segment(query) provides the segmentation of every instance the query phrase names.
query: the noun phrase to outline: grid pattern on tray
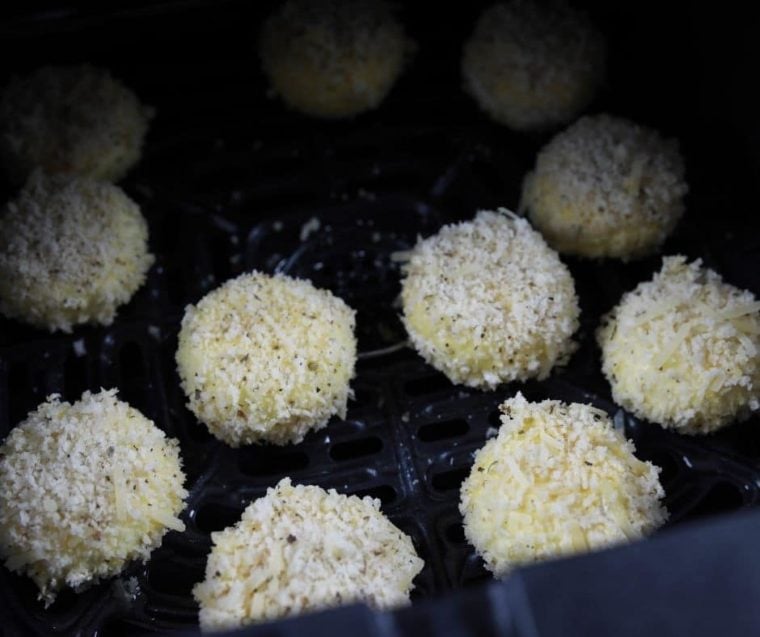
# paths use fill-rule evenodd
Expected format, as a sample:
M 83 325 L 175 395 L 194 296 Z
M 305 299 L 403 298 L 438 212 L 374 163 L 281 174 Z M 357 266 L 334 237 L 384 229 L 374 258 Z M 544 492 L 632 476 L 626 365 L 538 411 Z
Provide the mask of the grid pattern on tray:
M 418 235 L 432 234 L 442 222 L 468 215 L 488 181 L 503 170 L 477 135 L 442 138 L 430 131 L 438 139 L 434 161 L 414 161 L 413 142 L 406 160 L 402 144 L 391 163 L 394 180 L 375 182 L 387 169 L 365 133 L 342 144 L 313 143 L 320 153 L 343 158 L 339 167 L 317 169 L 340 177 L 297 181 L 275 197 L 270 173 L 260 174 L 255 166 L 233 180 L 219 166 L 239 164 L 242 151 L 217 138 L 207 142 L 215 156 L 198 152 L 197 139 L 157 148 L 127 186 L 140 201 L 151 225 L 151 242 L 158 259 L 146 285 L 109 328 L 79 328 L 71 335 L 48 336 L 4 320 L 0 367 L 0 437 L 51 392 L 73 401 L 87 388 L 118 387 L 122 397 L 180 440 L 190 495 L 185 513 L 186 533 L 171 532 L 146 565 L 132 564 L 123 575 L 77 595 L 65 591 L 51 608 L 43 612 L 30 581 L 1 570 L 0 587 L 19 631 L 71 633 L 96 629 L 102 634 L 194 627 L 197 610 L 191 596 L 191 586 L 202 578 L 211 533 L 235 522 L 247 503 L 288 474 L 293 480 L 380 498 L 384 512 L 411 537 L 427 565 L 416 581 L 415 600 L 489 580 L 488 573 L 464 538 L 458 506 L 458 487 L 471 465 L 472 455 L 498 427 L 498 404 L 519 389 L 535 400 L 547 397 L 596 403 L 611 412 L 637 444 L 640 455 L 661 465 L 672 522 L 758 503 L 757 439 L 750 424 L 736 426 L 710 441 L 686 439 L 639 422 L 616 410 L 600 375 L 592 330 L 600 314 L 657 262 L 625 266 L 570 262 L 584 306 L 580 349 L 569 366 L 545 382 L 511 386 L 487 393 L 453 386 L 403 345 L 404 335 L 398 316 L 399 266 L 392 254 L 410 248 Z M 359 362 L 348 417 L 312 434 L 300 445 L 281 448 L 254 446 L 233 450 L 214 440 L 186 409 L 173 362 L 181 309 L 233 275 L 254 268 L 306 277 L 338 294 L 358 311 Z M 178 180 L 155 166 L 173 166 L 173 156 L 187 154 L 189 143 L 203 160 L 185 168 L 189 194 L 179 197 Z M 266 151 L 284 162 L 275 172 L 303 171 L 304 151 L 295 152 L 286 142 Z M 408 142 L 408 130 L 384 131 L 383 148 L 393 147 L 393 139 Z M 351 187 L 348 166 L 363 176 Z M 458 199 L 469 191 L 469 205 Z M 124 591 L 136 581 L 136 593 Z
M 485 121 L 459 89 L 457 47 L 479 7 L 445 9 L 438 23 L 425 11 L 409 10 L 410 26 L 421 38 L 420 56 L 380 110 L 354 122 L 322 124 L 284 113 L 280 104 L 260 99 L 261 78 L 251 77 L 251 22 L 236 18 L 241 2 L 226 2 L 227 12 L 204 13 L 201 1 L 196 12 L 141 24 L 142 59 L 135 50 L 132 27 L 81 27 L 81 42 L 64 31 L 48 42 L 64 59 L 94 58 L 114 68 L 160 109 L 145 157 L 124 185 L 148 216 L 156 262 L 147 282 L 110 328 L 79 328 L 71 335 L 50 336 L 0 318 L 0 439 L 50 392 L 75 401 L 85 388 L 112 387 L 180 442 L 190 491 L 184 534 L 170 533 L 147 565 L 132 564 L 122 576 L 76 595 L 65 591 L 47 612 L 36 601 L 32 582 L 0 569 L 1 613 L 11 613 L 0 633 L 70 635 L 95 631 L 104 636 L 196 626 L 196 608 L 189 591 L 202 577 L 211 532 L 235 521 L 247 502 L 283 477 L 381 498 L 383 509 L 412 539 L 426 563 L 413 598 L 420 599 L 467 587 L 447 609 L 478 616 L 468 627 L 486 634 L 490 607 L 471 585 L 491 578 L 464 539 L 457 503 L 459 485 L 469 468 L 473 453 L 498 426 L 498 403 L 519 389 L 535 400 L 546 397 L 593 402 L 611 412 L 636 443 L 641 456 L 660 464 L 673 523 L 758 503 L 760 447 L 757 418 L 707 439 L 685 439 L 629 418 L 611 404 L 592 336 L 600 315 L 660 265 L 657 258 L 630 265 L 569 261 L 582 303 L 581 346 L 568 367 L 547 381 L 485 393 L 455 387 L 399 343 L 405 338 L 393 303 L 398 291 L 398 268 L 389 254 L 410 247 L 418 234 L 429 235 L 443 222 L 471 217 L 475 209 L 517 204 L 521 179 L 546 136 L 513 135 Z M 356 395 L 345 422 L 336 421 L 295 447 L 228 449 L 213 439 L 186 409 L 173 362 L 178 324 L 184 307 L 227 279 L 251 267 L 303 276 L 335 291 L 357 309 L 361 358 L 353 385 Z M 744 163 L 729 147 L 723 126 L 711 131 L 690 109 L 691 49 L 663 58 L 661 45 L 682 31 L 680 9 L 653 25 L 647 12 L 615 5 L 606 18 L 622 13 L 616 30 L 610 30 L 611 64 L 619 71 L 596 107 L 682 132 L 692 190 L 688 216 L 664 251 L 699 255 L 731 281 L 759 292 L 760 244 L 748 234 L 723 235 L 745 195 L 734 186 L 748 183 Z M 28 65 L 48 62 L 45 47 L 24 46 Z M 220 53 L 213 59 L 206 37 L 217 28 Z M 399 626 L 412 625 L 413 607 L 398 614 Z M 707 31 L 711 58 L 716 55 L 710 11 Z M 302 242 L 301 232 L 318 218 L 320 226 Z M 641 47 L 634 22 L 647 34 L 648 47 Z M 123 591 L 133 577 L 138 585 L 134 596 Z M 707 150 L 727 158 L 716 167 Z M 651 90 L 639 97 L 644 72 Z M 661 84 L 650 84 L 655 67 Z M 188 33 L 200 46 L 187 47 Z

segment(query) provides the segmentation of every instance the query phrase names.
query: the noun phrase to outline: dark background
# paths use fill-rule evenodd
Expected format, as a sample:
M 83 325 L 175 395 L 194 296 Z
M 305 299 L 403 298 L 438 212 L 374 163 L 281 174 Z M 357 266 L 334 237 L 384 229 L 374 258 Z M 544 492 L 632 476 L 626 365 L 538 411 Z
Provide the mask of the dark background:
M 459 63 L 462 42 L 470 34 L 475 17 L 488 2 L 446 3 L 399 3 L 399 13 L 419 46 L 418 54 L 383 107 L 353 121 L 323 124 L 284 112 L 280 103 L 266 98 L 266 82 L 260 73 L 256 53 L 256 36 L 261 20 L 276 2 L 180 1 L 173 2 L 53 3 L 12 3 L 4 6 L 0 20 L 0 83 L 43 64 L 91 63 L 109 67 L 148 103 L 157 106 L 159 114 L 150 135 L 153 142 L 180 131 L 233 129 L 240 137 L 287 134 L 306 129 L 337 137 L 356 128 L 368 129 L 390 123 L 484 125 L 487 119 L 461 90 Z M 732 2 L 723 7 L 710 4 L 654 2 L 616 3 L 590 1 L 573 3 L 586 9 L 608 38 L 608 80 L 589 111 L 606 111 L 657 127 L 667 135 L 679 137 L 686 158 L 691 189 L 689 216 L 724 225 L 754 224 L 760 134 L 756 115 L 760 105 L 754 86 L 759 61 L 754 41 L 758 19 Z M 549 137 L 513 134 L 495 125 L 487 133 L 497 144 L 520 149 L 527 147 L 526 159 L 529 166 L 537 144 Z M 518 194 L 513 178 L 504 180 L 501 203 L 515 208 Z
M 210 533 L 236 521 L 247 502 L 283 476 L 380 498 L 389 517 L 411 536 L 427 564 L 412 599 L 416 602 L 458 590 L 459 602 L 400 613 L 399 630 L 430 635 L 448 624 L 434 617 L 446 607 L 476 634 L 492 634 L 503 622 L 481 585 L 491 579 L 464 539 L 457 504 L 459 486 L 490 427 L 498 425 L 497 404 L 519 389 L 535 400 L 547 397 L 595 403 L 623 420 L 641 455 L 661 465 L 672 522 L 661 534 L 701 518 L 760 503 L 760 437 L 757 417 L 708 438 L 686 439 L 624 416 L 611 402 L 592 336 L 598 320 L 623 294 L 660 267 L 660 256 L 631 264 L 568 260 L 582 303 L 581 347 L 568 368 L 546 382 L 516 385 L 485 393 L 455 387 L 408 350 L 381 353 L 405 338 L 392 303 L 398 291 L 398 273 L 387 257 L 450 220 L 470 218 L 478 208 L 517 207 L 521 179 L 554 131 L 519 135 L 492 123 L 462 91 L 458 56 L 484 2 L 399 4 L 399 13 L 420 50 L 380 109 L 340 123 L 316 121 L 285 110 L 279 101 L 268 99 L 256 55 L 257 26 L 275 3 L 229 2 L 14 3 L 3 7 L 0 19 L 0 83 L 44 64 L 91 63 L 109 68 L 158 112 L 148 137 L 144 157 L 122 185 L 144 208 L 158 261 L 147 282 L 110 328 L 80 327 L 71 335 L 50 335 L 0 318 L 0 439 L 51 391 L 73 401 L 87 388 L 119 386 L 121 395 L 181 442 L 190 491 L 186 534 L 169 534 L 148 565 L 128 568 L 141 587 L 136 599 L 127 607 L 108 581 L 80 595 L 65 592 L 51 609 L 43 611 L 28 580 L 0 571 L 2 634 L 119 634 L 193 627 L 196 611 L 189 590 L 202 576 Z M 760 126 L 758 122 L 756 18 L 728 7 L 649 2 L 582 2 L 608 40 L 608 78 L 588 112 L 611 112 L 654 127 L 680 140 L 690 187 L 685 218 L 662 251 L 700 257 L 729 281 L 760 294 L 760 239 L 756 204 L 760 179 Z M 289 448 L 248 447 L 235 452 L 213 440 L 184 408 L 173 365 L 177 325 L 184 307 L 232 276 L 253 267 L 304 276 L 340 295 L 358 310 L 360 361 L 349 417 Z M 316 215 L 323 226 L 308 242 L 298 241 L 300 226 Z M 667 599 L 672 617 L 684 612 L 675 597 Z M 662 549 L 656 557 L 635 556 L 640 563 L 664 559 Z M 77 340 L 86 346 L 85 357 L 72 353 Z M 8 185 L 0 185 L 3 200 L 13 195 Z M 732 542 L 746 539 L 746 524 Z

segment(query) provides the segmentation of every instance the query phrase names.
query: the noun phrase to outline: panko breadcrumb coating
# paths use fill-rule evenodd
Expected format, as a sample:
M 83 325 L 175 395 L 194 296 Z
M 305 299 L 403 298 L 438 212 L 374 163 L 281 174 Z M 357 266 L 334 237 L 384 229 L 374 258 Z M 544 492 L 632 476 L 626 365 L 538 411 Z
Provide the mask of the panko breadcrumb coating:
M 293 109 L 312 116 L 327 118 L 349 117 L 377 107 L 389 92 L 400 74 L 413 45 L 406 37 L 402 26 L 394 16 L 390 5 L 383 0 L 286 0 L 264 24 L 260 39 L 260 55 L 263 68 L 271 83 L 272 89 Z
M 684 166 L 676 141 L 663 139 L 658 132 L 621 118 L 599 115 L 584 117 L 551 140 L 539 153 L 534 171 L 525 177 L 520 208 L 525 210 L 533 223 L 551 245 L 561 253 L 593 258 L 609 257 L 627 260 L 646 256 L 656 251 L 675 227 L 684 212 L 683 199 L 688 189 L 684 179 Z
M 515 0 L 496 4 L 485 10 L 477 21 L 474 32 L 464 47 L 462 67 L 465 88 L 494 120 L 516 130 L 542 129 L 570 121 L 587 106 L 594 96 L 604 74 L 605 60 L 605 41 L 583 14 L 562 3 L 544 3 L 532 1 Z
M 403 320 L 414 346 L 426 361 L 445 374 L 452 382 L 480 388 L 492 388 L 503 382 L 547 377 L 554 366 L 563 363 L 576 348 L 571 338 L 578 326 L 579 306 L 570 272 L 526 220 L 500 208 L 500 212 L 480 211 L 473 221 L 446 226 L 436 235 L 417 243 L 406 266 L 402 290 Z
M 361 601 L 381 610 L 407 604 L 414 577 L 422 570 L 424 563 L 417 555 L 410 538 L 392 524 L 380 510 L 380 501 L 369 497 L 346 496 L 315 486 L 292 485 L 289 478 L 284 478 L 276 487 L 268 489 L 266 496 L 250 503 L 237 525 L 211 535 L 214 545 L 208 559 L 205 581 L 195 586 L 193 593 L 200 606 L 199 620 L 202 630 L 234 629 L 248 624 Z
M 48 176 L 36 171 L 15 200 L 7 204 L 0 214 L 0 313 L 52 331 L 70 332 L 73 326 L 84 323 L 111 324 L 120 305 L 126 303 L 143 283 L 154 258 L 148 251 L 148 228 L 138 206 L 117 186 L 84 178 Z
M 207 425 L 213 435 L 233 446 L 259 442 L 268 442 L 281 445 L 300 442 L 308 431 L 322 428 L 334 414 L 344 418 L 356 359 L 355 320 L 353 310 L 328 291 L 316 289 L 310 282 L 281 275 L 274 276 L 253 272 L 229 281 L 203 298 L 196 306 L 188 306 L 182 322 L 176 359 L 182 386 L 189 400 L 188 406 L 198 419 Z
M 0 97 L 0 155 L 9 178 L 16 183 L 22 183 L 36 167 L 50 173 L 76 174 L 104 180 L 119 180 L 139 160 L 153 110 L 141 104 L 135 94 L 105 70 L 87 65 L 60 67 L 43 67 L 24 77 L 13 78 Z
M 61 402 L 56 395 L 51 396 L 14 429 L 0 448 L 0 554 L 9 570 L 28 575 L 40 589 L 39 597 L 50 605 L 64 585 L 80 590 L 97 581 L 118 574 L 129 560 L 147 560 L 151 551 L 159 545 L 167 529 L 184 531 L 184 524 L 178 517 L 186 497 L 178 445 L 139 412 L 117 398 L 115 389 L 93 394 L 87 391 L 76 403 Z
M 624 295 L 618 306 L 602 320 L 597 336 L 602 352 L 602 369 L 611 386 L 614 400 L 638 416 L 686 434 L 702 434 L 714 431 L 760 408 L 760 303 L 752 293 L 725 283 L 717 273 L 702 266 L 700 259 L 689 264 L 683 256 L 665 257 L 661 271 L 650 281 L 642 283 L 634 290 Z
M 659 468 L 635 458 L 633 444 L 616 431 L 606 413 L 588 405 L 547 400 L 531 404 L 519 393 L 501 405 L 502 424 L 497 437 L 490 440 L 476 455 L 472 471 L 462 485 L 460 510 L 464 518 L 465 536 L 483 558 L 488 569 L 500 578 L 519 565 L 559 556 L 592 550 L 638 538 L 652 531 L 666 521 L 667 513 L 659 501 L 665 494 L 658 479 Z

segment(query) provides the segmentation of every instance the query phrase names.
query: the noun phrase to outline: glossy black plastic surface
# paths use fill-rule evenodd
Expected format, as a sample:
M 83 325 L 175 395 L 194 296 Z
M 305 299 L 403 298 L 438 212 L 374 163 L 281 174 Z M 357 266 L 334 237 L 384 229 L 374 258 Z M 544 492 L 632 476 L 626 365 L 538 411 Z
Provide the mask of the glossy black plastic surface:
M 427 565 L 416 581 L 413 601 L 467 588 L 452 608 L 475 609 L 486 602 L 476 586 L 491 578 L 464 539 L 457 491 L 471 464 L 473 454 L 498 427 L 498 404 L 519 390 L 532 399 L 552 398 L 594 403 L 610 412 L 635 442 L 640 456 L 660 465 L 672 524 L 756 505 L 760 499 L 760 437 L 757 417 L 708 438 L 685 438 L 631 418 L 613 406 L 592 336 L 599 318 L 628 290 L 659 268 L 659 256 L 634 264 L 569 260 L 583 309 L 579 350 L 568 366 L 547 380 L 482 392 L 453 386 L 408 348 L 398 315 L 399 267 L 392 254 L 411 248 L 418 235 L 428 236 L 446 222 L 469 218 L 478 208 L 516 207 L 521 179 L 550 133 L 518 136 L 490 123 L 460 91 L 456 63 L 460 36 L 468 30 L 472 9 L 436 30 L 411 10 L 410 20 L 421 41 L 420 54 L 381 110 L 350 122 L 316 123 L 284 111 L 278 103 L 263 99 L 263 80 L 256 74 L 251 42 L 222 45 L 226 30 L 216 36 L 223 52 L 203 66 L 199 52 L 187 52 L 191 60 L 139 58 L 133 65 L 111 54 L 106 42 L 110 27 L 118 41 L 149 18 L 78 28 L 94 43 L 92 51 L 80 43 L 68 57 L 109 63 L 159 109 L 143 160 L 123 185 L 148 217 L 156 262 L 146 283 L 110 328 L 78 327 L 72 335 L 51 335 L 0 318 L 0 439 L 51 392 L 75 401 L 86 388 L 119 387 L 120 395 L 180 441 L 189 491 L 185 533 L 171 532 L 147 564 L 132 564 L 122 575 L 79 594 L 64 592 L 47 611 L 36 601 L 33 583 L 0 568 L 0 589 L 6 634 L 110 635 L 195 628 L 198 616 L 190 588 L 202 578 L 211 533 L 235 522 L 246 505 L 283 477 L 381 499 L 384 512 L 411 537 Z M 229 278 L 252 268 L 304 277 L 334 291 L 358 311 L 359 364 L 347 420 L 335 421 L 297 446 L 229 448 L 212 438 L 186 409 L 174 365 L 177 329 L 184 307 Z M 611 110 L 657 126 L 681 138 L 691 182 L 687 216 L 663 251 L 701 257 L 730 281 L 760 293 L 760 244 L 739 212 L 755 185 L 746 177 L 752 160 L 734 135 L 706 126 L 714 105 L 708 98 L 686 117 L 678 118 L 682 87 L 677 81 L 658 110 L 647 100 L 629 101 L 631 73 L 613 77 L 592 110 Z M 208 32 L 219 23 L 238 37 L 244 28 L 234 25 L 241 3 L 226 3 L 223 9 L 189 4 L 173 18 L 186 28 L 170 44 Z M 624 55 L 636 38 L 629 34 L 612 44 L 611 59 L 620 74 L 637 66 Z M 494 632 L 497 618 L 474 611 L 473 633 Z M 395 625 L 400 634 L 417 626 L 414 607 L 400 612 Z M 599 9 L 613 34 L 636 28 Z M 124 591 L 128 581 L 138 584 L 133 596 Z M 159 37 L 146 27 L 148 43 Z

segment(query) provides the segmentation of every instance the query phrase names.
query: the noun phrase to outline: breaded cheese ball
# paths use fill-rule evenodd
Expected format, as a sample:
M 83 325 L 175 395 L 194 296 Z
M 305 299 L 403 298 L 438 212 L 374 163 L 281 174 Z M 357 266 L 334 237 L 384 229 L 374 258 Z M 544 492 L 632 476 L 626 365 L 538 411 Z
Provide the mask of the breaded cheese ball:
M 261 32 L 259 49 L 262 66 L 274 92 L 291 108 L 311 116 L 326 118 L 349 117 L 377 107 L 387 95 L 401 73 L 413 45 L 406 37 L 389 4 L 383 0 L 287 0 L 265 22 Z
M 315 486 L 292 485 L 289 478 L 284 478 L 263 497 L 250 503 L 238 524 L 211 535 L 214 545 L 208 558 L 205 580 L 194 587 L 193 593 L 200 606 L 200 625 L 203 631 L 231 629 L 254 623 L 362 601 L 380 610 L 407 604 L 414 577 L 422 570 L 424 563 L 417 555 L 410 538 L 391 523 L 380 510 L 380 501 L 369 497 L 346 496 Z
M 61 176 L 46 176 L 36 171 L 15 200 L 7 204 L 0 214 L 0 313 L 42 328 L 70 332 L 73 326 L 84 323 L 111 325 L 119 306 L 127 302 L 144 282 L 154 258 L 148 251 L 148 228 L 138 206 L 117 186 L 84 178 Z
M 111 181 L 121 179 L 140 158 L 143 143 L 153 111 L 142 105 L 134 93 L 117 80 L 106 70 L 87 65 L 58 67 L 43 67 L 26 76 L 12 79 L 0 97 L 0 155 L 9 178 L 15 183 L 22 183 L 36 167 L 50 173 L 76 174 Z
M 460 510 L 464 518 L 465 536 L 483 558 L 488 569 L 500 578 L 517 566 L 565 555 L 593 550 L 639 538 L 666 522 L 667 512 L 659 501 L 665 494 L 658 478 L 659 468 L 634 456 L 635 446 L 615 429 L 607 413 L 588 405 L 547 400 L 537 403 L 528 402 L 520 393 L 500 405 L 502 425 L 497 436 L 477 452 L 471 473 L 462 484 Z
M 187 307 L 182 322 L 176 359 L 182 386 L 189 400 L 188 407 L 213 435 L 232 446 L 263 442 L 281 445 L 300 442 L 308 431 L 322 429 L 333 415 L 345 416 L 356 359 L 355 312 L 327 290 L 316 289 L 310 282 L 279 274 L 274 276 L 253 272 L 232 279 L 206 296 L 196 305 Z
M 480 388 L 493 388 L 502 383 L 533 378 L 544 379 L 554 366 L 564 363 L 577 346 L 571 338 L 578 326 L 579 309 L 572 276 L 557 255 L 531 227 L 527 221 L 501 208 L 499 212 L 482 211 L 471 221 L 443 227 L 438 234 L 418 242 L 404 268 L 405 276 L 402 286 L 403 320 L 413 345 L 425 360 L 455 383 Z
M 584 117 L 551 140 L 539 153 L 535 169 L 525 177 L 520 206 L 549 243 L 561 253 L 593 258 L 607 257 L 628 260 L 646 256 L 656 251 L 675 227 L 684 212 L 683 199 L 688 189 L 684 177 L 684 165 L 675 140 L 666 140 L 655 131 L 624 119 L 605 115 Z
M 544 3 L 532 1 L 515 0 L 496 4 L 484 10 L 463 50 L 462 69 L 465 89 L 494 120 L 516 130 L 542 129 L 570 121 L 590 103 L 604 75 L 605 59 L 605 45 L 602 37 L 583 14 L 562 3 Z
M 39 598 L 51 604 L 62 587 L 68 586 L 78 591 L 101 579 L 115 575 L 131 560 L 147 560 L 152 550 L 159 546 L 167 529 L 184 531 L 184 524 L 178 517 L 187 496 L 177 441 L 169 438 L 138 411 L 116 398 L 116 390 L 102 390 L 95 394 L 86 391 L 76 403 L 61 402 L 56 394 L 51 396 L 14 429 L 0 448 L 0 554 L 9 570 L 28 575 L 40 589 Z
M 683 256 L 664 257 L 661 271 L 650 281 L 639 284 L 635 290 L 624 295 L 617 307 L 604 317 L 596 335 L 602 351 L 602 370 L 610 383 L 614 400 L 637 416 L 685 434 L 703 434 L 712 432 L 760 408 L 760 303 L 751 293 L 725 283 L 717 273 L 702 266 L 700 259 L 689 264 Z

